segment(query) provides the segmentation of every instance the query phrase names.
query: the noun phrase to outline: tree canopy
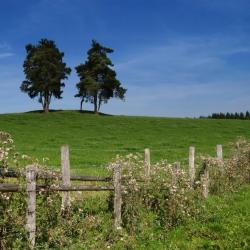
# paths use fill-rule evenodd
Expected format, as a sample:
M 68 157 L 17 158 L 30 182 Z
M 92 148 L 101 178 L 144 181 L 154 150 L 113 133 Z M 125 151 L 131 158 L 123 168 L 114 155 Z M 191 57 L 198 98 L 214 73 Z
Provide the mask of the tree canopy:
M 213 114 L 209 116 L 206 118 L 213 119 L 237 119 L 246 120 L 250 120 L 250 115 L 249 111 L 244 112 L 246 113 L 240 112 L 239 114 L 238 112 L 232 113 L 226 112 L 228 113 L 221 113 L 223 112 L 217 113 L 211 113 Z
M 111 68 L 114 66 L 111 61 L 107 54 L 112 53 L 113 49 L 102 46 L 101 44 L 94 40 L 92 40 L 92 44 L 90 49 L 88 51 L 88 55 L 87 59 L 84 64 L 80 64 L 75 68 L 80 80 L 76 85 L 78 92 L 75 97 L 81 97 L 81 111 L 83 102 L 89 102 L 94 104 L 94 112 L 98 113 L 100 109 L 102 103 L 107 103 L 109 99 L 115 97 L 124 100 L 126 89 L 122 87 L 120 81 L 116 77 L 116 72 Z
M 45 39 L 41 39 L 37 45 L 27 44 L 26 49 L 27 55 L 23 65 L 24 71 L 26 78 L 22 83 L 20 89 L 27 94 L 32 98 L 38 97 L 38 101 L 42 104 L 43 109 L 45 112 L 49 112 L 49 106 L 51 102 L 52 97 L 60 99 L 62 93 L 62 89 L 65 85 L 62 81 L 67 78 L 71 71 L 70 67 L 66 67 L 66 63 L 63 62 L 64 53 L 60 52 L 56 46 L 54 41 Z

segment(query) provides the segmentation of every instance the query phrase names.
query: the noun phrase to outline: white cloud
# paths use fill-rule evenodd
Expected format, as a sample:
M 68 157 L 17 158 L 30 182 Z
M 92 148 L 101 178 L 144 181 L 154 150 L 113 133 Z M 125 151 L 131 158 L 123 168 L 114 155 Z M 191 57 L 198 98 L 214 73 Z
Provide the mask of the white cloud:
M 14 53 L 10 52 L 11 48 L 11 47 L 8 43 L 4 42 L 0 42 L 0 59 L 8 58 L 9 57 L 14 56 Z
M 4 52 L 6 53 L 0 53 L 0 59 L 4 59 L 5 58 L 14 56 L 14 53 Z

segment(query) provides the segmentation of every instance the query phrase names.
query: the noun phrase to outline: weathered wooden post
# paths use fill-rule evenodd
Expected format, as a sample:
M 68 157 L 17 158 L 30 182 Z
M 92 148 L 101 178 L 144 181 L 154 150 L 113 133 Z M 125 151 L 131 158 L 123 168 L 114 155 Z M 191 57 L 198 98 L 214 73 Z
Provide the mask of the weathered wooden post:
M 116 164 L 114 168 L 114 174 L 113 178 L 114 186 L 114 226 L 116 230 L 117 230 L 121 229 L 121 225 L 122 221 L 121 216 L 122 196 L 121 183 L 121 166 L 120 164 Z
M 191 146 L 189 148 L 189 173 L 191 186 L 195 185 L 194 184 L 195 178 L 195 147 Z
M 34 165 L 30 165 L 26 167 L 26 178 L 27 184 L 26 188 L 27 194 L 27 203 L 26 222 L 26 230 L 28 231 L 28 235 L 30 248 L 34 248 L 35 244 L 36 232 L 36 168 Z
M 204 169 L 204 172 L 201 179 L 202 189 L 202 196 L 205 198 L 207 198 L 209 193 L 209 173 L 208 166 L 206 162 L 203 162 L 204 166 L 203 165 Z
M 70 167 L 69 152 L 69 148 L 67 145 L 63 145 L 61 148 L 61 164 L 62 178 L 63 186 L 68 187 L 71 185 L 70 180 Z M 63 192 L 62 197 L 62 202 L 61 209 L 64 211 L 68 210 L 70 206 L 70 193 L 68 192 Z
M 216 145 L 216 149 L 217 159 L 222 161 L 223 159 L 223 154 L 222 145 Z
M 219 167 L 222 174 L 224 172 L 223 159 L 223 152 L 222 145 L 216 145 L 216 155 L 217 159 L 219 162 Z
M 181 166 L 180 162 L 175 162 L 173 166 L 173 170 L 172 181 L 172 185 L 176 185 L 177 183 L 178 171 L 180 170 L 180 166 Z
M 147 179 L 150 175 L 150 169 L 151 165 L 150 160 L 150 149 L 148 148 L 147 147 L 144 151 L 144 162 L 145 172 L 145 176 Z

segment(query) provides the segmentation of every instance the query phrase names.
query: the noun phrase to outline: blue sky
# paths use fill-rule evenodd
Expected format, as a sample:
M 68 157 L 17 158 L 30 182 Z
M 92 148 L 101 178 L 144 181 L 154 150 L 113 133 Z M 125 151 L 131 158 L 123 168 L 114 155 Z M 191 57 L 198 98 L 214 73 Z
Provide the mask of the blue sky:
M 22 65 L 25 57 L 25 45 L 29 43 L 35 43 L 42 38 L 54 39 L 59 49 L 65 52 L 65 60 L 72 69 L 86 59 L 86 52 L 93 38 L 115 50 L 111 57 L 115 66 L 119 79 L 128 90 L 125 102 L 114 100 L 103 106 L 100 111 L 115 114 L 192 117 L 209 114 L 213 112 L 230 112 L 250 110 L 250 0 L 90 0 L 29 0 L 23 1 L 9 0 L 0 2 L 0 113 L 17 112 L 40 109 L 40 105 L 36 100 L 32 100 L 25 94 L 20 92 L 19 87 L 24 77 Z M 78 80 L 74 70 L 66 83 L 62 100 L 53 100 L 50 108 L 59 109 L 79 109 L 79 99 L 73 97 L 76 92 L 75 85 Z M 92 105 L 84 105 L 88 109 L 92 109 Z

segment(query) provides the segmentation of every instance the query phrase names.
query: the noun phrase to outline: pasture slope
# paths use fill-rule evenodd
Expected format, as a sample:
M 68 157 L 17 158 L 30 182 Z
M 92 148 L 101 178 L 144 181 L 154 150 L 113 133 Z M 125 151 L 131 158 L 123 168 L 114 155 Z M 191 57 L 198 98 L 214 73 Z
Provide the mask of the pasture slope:
M 149 147 L 151 151 L 151 161 L 155 162 L 162 159 L 167 159 L 171 162 L 179 160 L 187 164 L 188 148 L 191 144 L 196 147 L 196 154 L 215 154 L 215 144 L 222 144 L 224 148 L 224 154 L 228 154 L 229 143 L 233 141 L 241 135 L 250 140 L 250 121 L 234 120 L 220 120 L 169 118 L 116 116 L 96 115 L 74 111 L 59 111 L 46 114 L 35 112 L 28 113 L 6 114 L 0 115 L 0 130 L 9 132 L 13 137 L 19 152 L 41 159 L 47 156 L 50 160 L 48 165 L 59 167 L 60 163 L 60 146 L 67 143 L 70 147 L 71 167 L 75 172 L 83 174 L 105 174 L 105 165 L 109 162 L 118 154 L 124 155 L 129 153 L 142 152 L 144 148 Z
M 71 151 L 71 166 L 75 172 L 83 174 L 105 174 L 105 165 L 117 154 L 125 154 L 137 152 L 142 152 L 145 147 L 150 147 L 153 163 L 163 158 L 172 161 L 180 160 L 187 163 L 188 147 L 194 145 L 198 154 L 202 153 L 214 155 L 216 144 L 223 144 L 225 156 L 229 154 L 229 143 L 233 141 L 240 136 L 250 139 L 250 121 L 232 120 L 217 120 L 195 119 L 140 117 L 94 115 L 75 111 L 61 111 L 48 114 L 34 113 L 4 114 L 0 116 L 0 130 L 10 132 L 16 144 L 18 151 L 40 159 L 46 156 L 50 158 L 49 164 L 59 168 L 60 162 L 60 145 L 69 144 Z M 134 240 L 132 249 L 250 249 L 250 187 L 246 186 L 236 193 L 229 193 L 221 197 L 211 195 L 204 203 L 204 212 L 196 217 L 188 220 L 183 224 L 171 229 L 166 238 L 162 241 L 152 236 L 162 233 L 155 228 L 149 229 L 149 237 L 138 235 Z M 86 249 L 76 245 L 72 245 L 72 249 Z
M 240 192 L 227 194 L 222 197 L 214 196 L 210 196 L 204 204 L 204 213 L 203 213 L 195 218 L 188 220 L 185 223 L 171 230 L 168 235 L 166 242 L 159 242 L 158 245 L 158 249 L 168 249 L 192 250 L 194 249 L 201 250 L 205 249 L 214 250 L 221 249 L 225 250 L 246 249 L 250 249 L 250 187 L 247 186 L 242 188 Z M 157 249 L 153 246 L 157 246 L 157 242 L 152 243 L 152 248 L 147 248 L 145 243 L 145 249 Z

